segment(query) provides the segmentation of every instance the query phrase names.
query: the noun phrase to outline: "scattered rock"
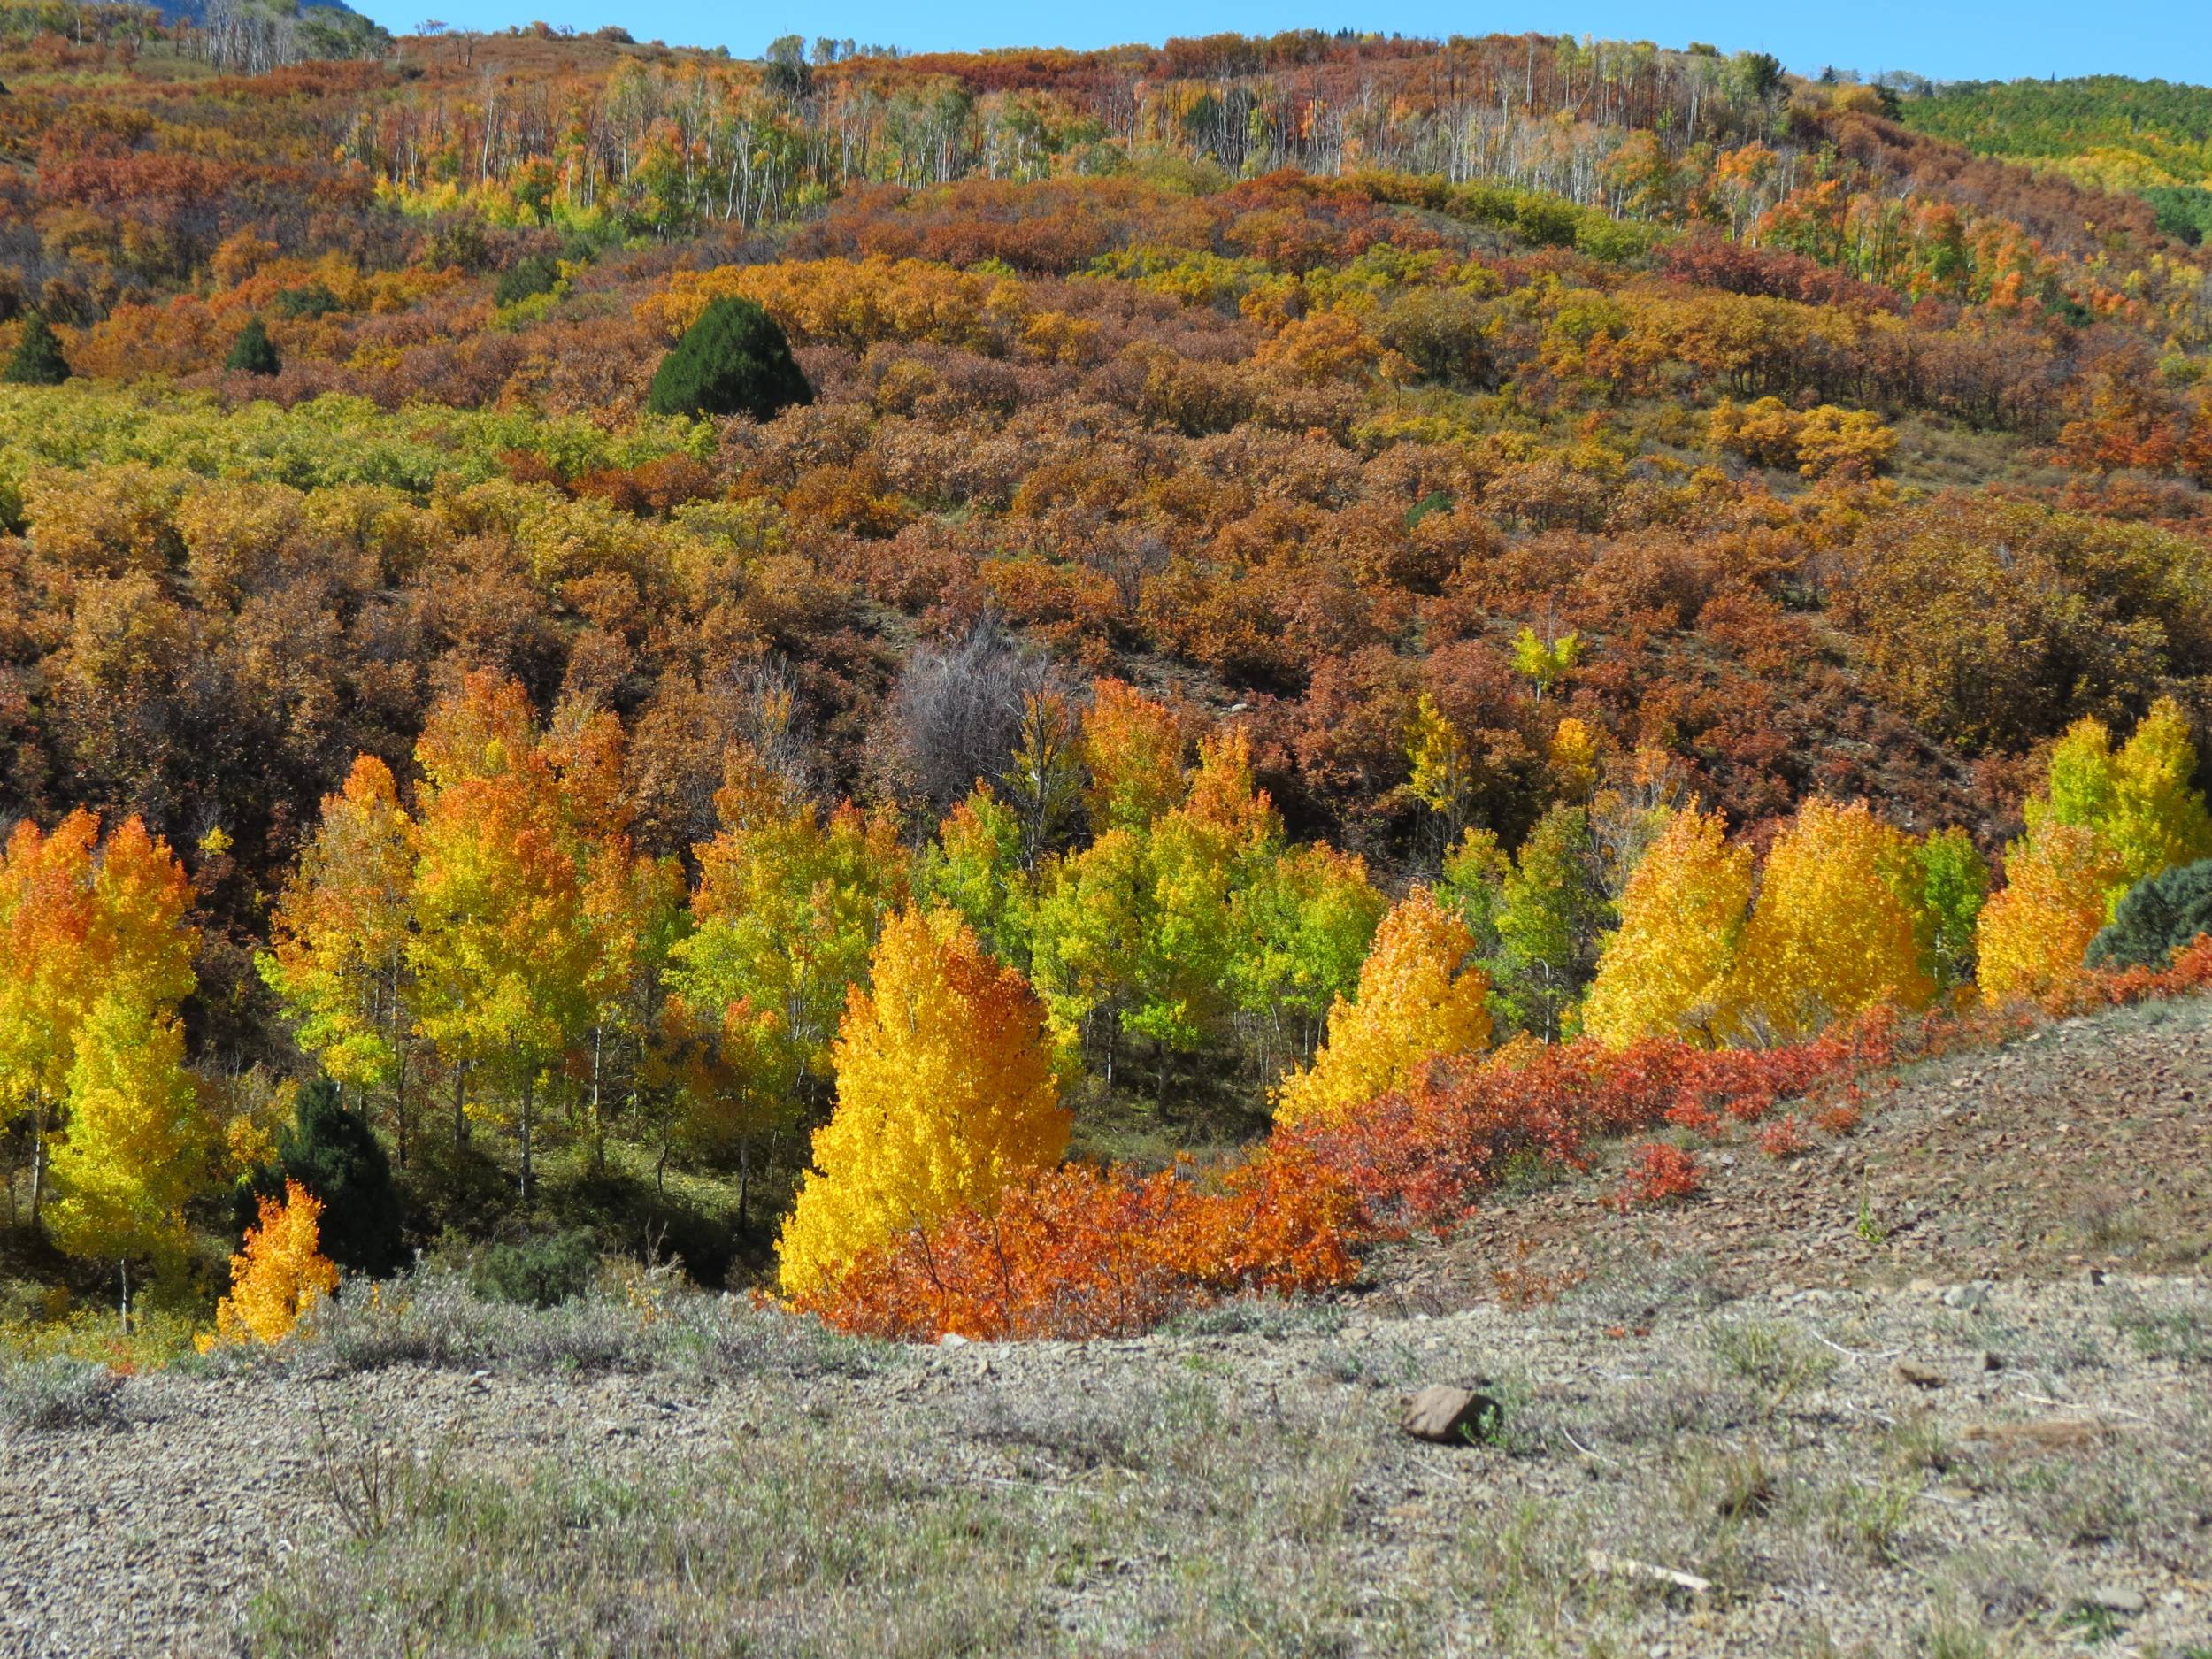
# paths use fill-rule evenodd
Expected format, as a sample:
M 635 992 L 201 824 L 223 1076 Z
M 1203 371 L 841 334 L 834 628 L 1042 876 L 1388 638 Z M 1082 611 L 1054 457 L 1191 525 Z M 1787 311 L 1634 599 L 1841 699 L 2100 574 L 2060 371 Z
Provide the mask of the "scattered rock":
M 1943 1388 L 1947 1379 L 1941 1371 L 1901 1357 L 1891 1366 L 1891 1375 L 1898 1381 L 1925 1390 Z
M 1993 1351 L 1985 1350 L 1981 1356 L 1980 1362 L 1981 1370 L 1985 1372 L 1995 1372 L 2002 1371 L 2006 1365 L 2002 1356 Z
M 1502 1409 L 1494 1399 L 1477 1391 L 1434 1383 L 1420 1389 L 1409 1399 L 1400 1425 L 1412 1438 L 1440 1444 L 1463 1445 L 1494 1429 L 1502 1417 Z
M 2118 1615 L 2133 1616 L 2143 1614 L 2147 1608 L 2147 1600 L 2141 1593 L 2124 1586 L 2106 1584 L 2095 1586 L 2090 1592 L 2087 1599 L 2093 1606 Z
M 956 1348 L 968 1345 L 971 1340 L 956 1333 L 946 1333 L 940 1337 L 937 1346 L 947 1348 Z

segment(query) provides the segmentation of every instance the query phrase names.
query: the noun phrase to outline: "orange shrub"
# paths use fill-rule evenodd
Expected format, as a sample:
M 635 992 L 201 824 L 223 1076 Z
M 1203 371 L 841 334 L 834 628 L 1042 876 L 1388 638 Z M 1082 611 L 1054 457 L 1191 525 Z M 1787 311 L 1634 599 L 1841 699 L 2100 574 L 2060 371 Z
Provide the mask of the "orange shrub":
M 204 1350 L 216 1342 L 256 1340 L 266 1344 L 280 1340 L 314 1303 L 336 1290 L 340 1278 L 335 1265 L 319 1252 L 319 1220 L 323 1205 L 296 1181 L 288 1180 L 283 1202 L 263 1197 L 258 1203 L 258 1225 L 246 1233 L 240 1254 L 231 1257 L 232 1289 L 218 1305 L 216 1333 L 200 1340 Z
M 981 1340 L 1130 1335 L 1148 1329 L 1170 1315 L 1240 1292 L 1307 1293 L 1346 1283 L 1357 1270 L 1348 1247 L 1353 1199 L 1309 1156 L 1268 1153 L 1218 1173 L 1201 1175 L 1187 1164 L 1143 1177 L 1123 1167 L 1069 1164 L 1005 1191 L 994 1215 L 964 1210 L 864 1253 L 835 1285 L 795 1297 L 794 1304 L 841 1330 L 889 1339 L 929 1340 L 946 1332 Z

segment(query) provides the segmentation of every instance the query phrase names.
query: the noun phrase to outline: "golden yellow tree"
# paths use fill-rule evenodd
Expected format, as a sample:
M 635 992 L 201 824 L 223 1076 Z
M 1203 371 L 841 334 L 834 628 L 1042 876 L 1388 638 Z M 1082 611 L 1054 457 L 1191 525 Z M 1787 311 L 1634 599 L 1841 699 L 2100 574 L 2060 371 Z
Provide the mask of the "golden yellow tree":
M 73 1256 L 116 1261 L 123 1272 L 127 1310 L 128 1262 L 148 1257 L 165 1266 L 181 1258 L 188 1240 L 183 1207 L 208 1175 L 209 1126 L 184 1060 L 185 1037 L 176 1005 L 197 986 L 191 962 L 200 937 L 187 919 L 192 895 L 184 871 L 167 846 L 133 817 L 102 842 L 91 880 L 76 984 L 81 1000 L 67 1074 L 63 1128 L 50 1151 L 50 1169 L 58 1197 L 50 1215 L 54 1242 Z
M 1620 899 L 1621 925 L 1602 945 L 1596 978 L 1581 1011 L 1585 1033 L 1617 1048 L 1647 1036 L 1686 1035 L 1714 1041 L 1750 897 L 1752 857 L 1748 849 L 1729 846 L 1721 818 L 1692 807 L 1674 813 L 1630 877 Z
M 1409 1082 L 1430 1056 L 1480 1050 L 1490 1041 L 1489 976 L 1472 961 L 1474 937 L 1459 916 L 1440 905 L 1430 888 L 1417 885 L 1383 918 L 1361 972 L 1355 1000 L 1335 999 L 1329 1016 L 1327 1038 L 1310 1066 L 1290 1074 L 1275 1092 L 1278 1125 L 1339 1121 L 1368 1100 Z
M 831 1120 L 813 1136 L 813 1163 L 779 1240 L 780 1282 L 787 1295 L 832 1286 L 860 1252 L 956 1209 L 988 1209 L 1008 1181 L 1056 1164 L 1066 1147 L 1071 1115 L 1057 1105 L 1059 1086 L 1041 1004 L 1020 973 L 993 962 L 955 912 L 910 908 L 887 923 L 872 958 L 868 986 L 853 987 L 833 1053 L 838 1099 Z
M 1828 1021 L 1889 1002 L 1918 1010 L 1932 1002 L 1936 988 L 1924 969 L 1915 910 L 1899 891 L 1914 877 L 1911 841 L 1876 818 L 1864 801 L 1845 805 L 1816 798 L 1806 802 L 1770 850 L 1761 878 L 1758 898 L 1736 955 L 1724 1023 L 1732 1037 L 1747 1041 L 1775 1036 L 1793 1040 L 1812 1034 Z
M 1422 694 L 1406 729 L 1405 746 L 1409 772 L 1409 787 L 1414 795 L 1442 818 L 1446 846 L 1455 845 L 1473 808 L 1474 781 L 1472 761 L 1463 736 L 1428 695 Z
M 1983 907 L 1977 929 L 1978 979 L 1984 1000 L 1992 1005 L 2048 995 L 2081 976 L 2087 945 L 2108 918 L 2107 895 L 2122 865 L 2112 848 L 2093 831 L 2074 826 L 2047 822 L 2008 850 L 2005 884 Z
M 217 1308 L 217 1328 L 212 1340 L 274 1343 L 290 1333 L 311 1307 L 338 1288 L 338 1268 L 319 1251 L 319 1227 L 323 1204 L 296 1181 L 288 1180 L 283 1201 L 264 1197 L 258 1202 L 258 1225 L 246 1233 L 240 1253 L 231 1257 L 232 1288 Z M 203 1351 L 213 1344 L 204 1336 L 199 1340 Z

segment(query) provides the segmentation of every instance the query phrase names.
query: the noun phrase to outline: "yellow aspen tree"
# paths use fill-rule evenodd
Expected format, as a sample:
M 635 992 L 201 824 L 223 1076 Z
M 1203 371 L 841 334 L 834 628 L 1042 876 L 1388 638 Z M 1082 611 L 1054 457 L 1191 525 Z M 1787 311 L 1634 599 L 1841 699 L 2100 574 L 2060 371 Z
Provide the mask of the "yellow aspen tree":
M 1408 786 L 1415 796 L 1442 818 L 1445 846 L 1455 846 L 1472 810 L 1475 783 L 1471 759 L 1463 735 L 1427 694 L 1419 697 L 1406 732 L 1405 743 L 1410 774 Z
M 833 1052 L 838 1098 L 832 1118 L 812 1138 L 813 1162 L 779 1240 L 780 1283 L 787 1295 L 818 1292 L 833 1285 L 859 1253 L 957 1209 L 989 1210 L 1008 1181 L 1056 1164 L 1065 1149 L 1071 1116 L 1058 1105 L 1059 1083 L 1042 1006 L 1021 974 L 992 960 L 955 912 L 908 909 L 886 923 L 872 964 L 869 984 L 853 988 Z
M 1561 799 L 1576 804 L 1589 802 L 1596 787 L 1600 754 L 1597 736 L 1585 722 L 1572 716 L 1560 719 L 1550 741 L 1548 760 L 1550 780 Z
M 1920 1010 L 1933 1000 L 1936 987 L 1925 970 L 1915 909 L 1899 892 L 1915 875 L 1910 840 L 1878 819 L 1863 801 L 1844 805 L 1816 798 L 1807 801 L 1772 847 L 1762 873 L 1758 897 L 1736 956 L 1725 1022 L 1737 1040 L 1807 1038 L 1832 1018 L 1847 1018 L 1884 1003 Z
M 173 1010 L 149 1010 L 128 997 L 104 995 L 86 1012 L 67 1093 L 67 1129 L 51 1160 L 58 1196 L 50 1211 L 54 1243 L 69 1255 L 118 1263 L 150 1259 L 162 1267 L 175 1263 L 188 1247 L 183 1206 L 204 1182 L 207 1148 L 195 1087 L 184 1064 L 184 1031 Z
M 521 1197 L 527 1202 L 534 1192 L 538 1087 L 591 1019 L 586 985 L 593 957 L 584 891 L 590 850 L 583 826 L 610 766 L 603 751 L 619 738 L 608 722 L 542 739 L 519 685 L 481 673 L 470 675 L 461 694 L 434 710 L 416 749 L 424 772 L 412 900 L 415 927 L 407 949 L 417 986 L 417 1027 L 437 1045 L 442 1058 L 502 1084 L 519 1136 Z M 466 1120 L 457 1089 L 456 1140 L 465 1137 Z
M 258 1201 L 258 1225 L 246 1233 L 240 1253 L 230 1257 L 231 1291 L 219 1302 L 214 1336 L 197 1339 L 202 1352 L 222 1341 L 275 1343 L 292 1332 L 300 1318 L 317 1302 L 335 1292 L 339 1283 L 338 1267 L 320 1252 L 319 1224 L 324 1205 L 296 1181 L 287 1180 L 283 1201 L 265 1197 Z
M 1291 1073 L 1276 1090 L 1275 1116 L 1279 1125 L 1340 1121 L 1365 1102 L 1410 1082 L 1431 1056 L 1479 1051 L 1490 1041 L 1489 977 L 1471 958 L 1475 940 L 1464 923 L 1425 886 L 1417 886 L 1382 919 L 1361 972 L 1355 1000 L 1335 999 L 1329 1016 L 1327 1037 L 1310 1066 Z
M 58 1196 L 50 1215 L 53 1240 L 65 1253 L 118 1263 L 124 1273 L 124 1307 L 127 1319 L 129 1262 L 149 1258 L 165 1267 L 180 1256 L 188 1241 L 182 1208 L 207 1177 L 207 1125 L 184 1060 L 184 1033 L 175 1007 L 197 984 L 191 963 L 199 935 L 186 921 L 191 894 L 184 872 L 166 845 L 134 817 L 117 829 L 97 850 L 84 938 L 83 999 L 73 1045 L 61 1128 L 51 1149 L 51 1171 Z
M 280 898 L 271 923 L 271 949 L 255 958 L 259 976 L 279 999 L 302 1048 L 315 1056 L 333 1080 L 359 1091 L 393 1087 L 400 1163 L 406 1164 L 409 1140 L 405 1105 L 411 884 L 416 851 L 413 823 L 400 805 L 392 773 L 380 759 L 357 757 L 341 791 L 324 799 L 320 824 Z
M 1602 943 L 1596 977 L 1582 1009 L 1583 1030 L 1610 1046 L 1623 1047 L 1647 1036 L 1686 1036 L 1714 1041 L 1751 893 L 1752 856 L 1748 849 L 1729 846 L 1721 818 L 1692 807 L 1671 813 L 1664 827 L 1630 876 L 1619 902 L 1622 924 Z
M 2032 842 L 2052 826 L 2065 826 L 2093 832 L 2111 853 L 2105 895 L 2108 917 L 2131 886 L 2165 869 L 2212 856 L 2212 817 L 2192 781 L 2198 760 L 2185 717 L 2171 699 L 2156 701 L 2126 743 L 2115 751 L 2107 726 L 2093 718 L 2078 721 L 2052 747 L 2044 787 L 2023 805 Z
M 2107 897 L 2120 862 L 2111 848 L 2092 831 L 2076 826 L 2047 822 L 2008 849 L 2005 887 L 1991 895 L 1981 910 L 1976 934 L 1978 983 L 1984 1001 L 1994 1007 L 2015 1000 L 2042 998 L 2063 988 L 2083 975 L 2086 947 L 2108 919 Z

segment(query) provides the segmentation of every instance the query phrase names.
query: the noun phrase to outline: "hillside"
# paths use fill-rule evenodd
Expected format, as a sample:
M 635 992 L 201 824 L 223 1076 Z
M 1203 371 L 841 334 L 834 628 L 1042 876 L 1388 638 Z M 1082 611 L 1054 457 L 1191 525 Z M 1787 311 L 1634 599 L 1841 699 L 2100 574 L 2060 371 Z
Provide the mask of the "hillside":
M 1612 1168 L 1537 1195 L 1500 1200 L 1452 1246 L 1386 1249 L 1352 1292 L 1305 1308 L 1248 1303 L 1141 1341 L 897 1348 L 840 1342 L 803 1324 L 662 1287 L 534 1314 L 420 1284 L 281 1358 L 46 1390 L 57 1423 L 28 1425 L 29 1372 L 9 1375 L 0 1502 L 33 1523 L 0 1534 L 12 1597 L 0 1642 L 23 1653 L 228 1652 L 343 1654 L 422 1641 L 443 1655 L 502 1652 L 522 1633 L 567 1654 L 725 1652 L 735 1632 L 772 1651 L 1368 1655 L 1663 1645 L 1680 1652 L 2193 1653 L 2212 1640 L 2212 1596 L 2200 1546 L 2212 1479 L 2205 1427 L 2212 1207 L 2203 1100 L 2212 1089 L 2212 1002 L 2196 998 L 2047 1027 L 2024 1045 L 1916 1067 L 1886 1090 L 1853 1141 L 1783 1165 L 1744 1152 L 1690 1205 L 1601 1224 Z M 1455 1448 L 1406 1439 L 1395 1421 L 1410 1388 L 1480 1380 L 1505 1408 L 1494 1439 Z M 1705 1580 L 1688 1594 L 1595 1560 L 1591 1550 Z
M 2155 210 L 2161 229 L 2193 245 L 2212 231 L 2212 88 L 2098 75 L 2062 81 L 1951 83 L 1900 104 L 1901 119 L 1912 129 L 1962 143 L 1978 154 L 2014 158 L 2114 192 L 2138 195 Z
M 390 1339 L 580 1432 L 560 1390 L 465 1356 L 622 1366 L 773 1409 L 777 1455 L 818 1445 L 805 1403 L 745 1369 L 787 1363 L 856 1409 L 948 1333 L 1009 1344 L 1145 1341 L 1266 1299 L 1303 1377 L 1371 1328 L 1462 1318 L 1474 1363 L 1519 1316 L 1477 1304 L 1502 1282 L 1539 1300 L 1655 1248 L 1739 1300 L 1880 1283 L 1855 1354 L 1932 1344 L 1957 1357 L 1914 1279 L 2029 1283 L 2021 1315 L 2086 1329 L 2114 1313 L 2061 1271 L 2139 1246 L 2142 1294 L 2196 1269 L 2203 1151 L 2162 1066 L 2194 1072 L 2193 1013 L 2140 1014 L 2212 985 L 2212 254 L 2080 157 L 2125 122 L 2139 145 L 2192 145 L 2190 89 L 2095 88 L 2047 110 L 2023 90 L 1936 93 L 1955 138 L 1886 90 L 1707 44 L 1286 31 L 1095 50 L 908 55 L 848 39 L 782 39 L 757 59 L 548 25 L 384 38 L 365 19 L 214 5 L 179 22 L 132 5 L 0 6 L 0 1354 L 76 1356 L 94 1413 L 234 1391 L 244 1420 L 288 1437 L 295 1486 L 356 1463 L 298 1453 L 311 1379 L 385 1336 L 320 1325 L 415 1317 L 453 1328 Z M 1808 1519 L 1865 1571 L 1823 1555 L 1757 1578 L 1848 1648 L 1908 1501 L 1850 1445 L 1847 1485 L 1771 1503 L 1777 1530 Z M 1052 1565 L 1114 1642 L 1248 1628 L 1154 1557 L 1079 1532 L 1086 1565 Z M 390 1556 L 313 1555 L 257 1644 L 376 1647 L 313 1624 L 420 1546 L 422 1585 L 473 1555 L 394 1532 Z M 1919 1080 L 1859 1133 L 1877 1082 L 1916 1056 L 1985 1056 L 1985 1116 L 1939 1117 Z M 731 1564 L 792 1629 L 865 1618 L 787 1551 Z M 2177 1589 L 2170 1512 L 2107 1560 L 2045 1539 L 2059 1583 L 2099 1563 Z M 1332 1505 L 1404 1502 L 1338 1441 L 1318 1489 L 1285 1494 L 1340 1545 Z M 1687 1310 L 1639 1363 L 1659 1368 L 1738 1340 Z M 1558 1337 L 1560 1387 L 1638 1321 L 1583 1319 Z M 1761 1408 L 1778 1463 L 1849 1404 Z M 1251 1625 L 1255 1649 L 1325 1647 L 1348 1614 Z M 1715 1577 L 1728 1540 L 1628 1537 L 1649 1493 L 1602 1548 L 1695 1553 Z M 895 1470 L 845 1471 L 924 1511 L 922 1540 L 969 1548 Z M 1036 1594 L 991 1603 L 1004 1643 L 1044 1645 Z M 2155 1364 L 2118 1377 L 2130 1411 L 2170 1412 Z M 1098 1348 L 1210 1377 L 1213 1349 Z M 1461 1615 L 1401 1597 L 1409 1651 Z M 1389 1535 L 1386 1585 L 1418 1578 L 1412 1532 Z M 1033 1363 L 1056 1387 L 1092 1362 L 1048 1346 Z M 1132 1491 L 1169 1532 L 1175 1483 Z

